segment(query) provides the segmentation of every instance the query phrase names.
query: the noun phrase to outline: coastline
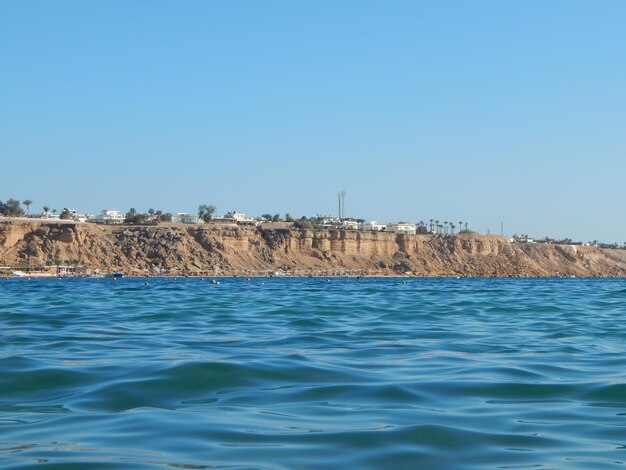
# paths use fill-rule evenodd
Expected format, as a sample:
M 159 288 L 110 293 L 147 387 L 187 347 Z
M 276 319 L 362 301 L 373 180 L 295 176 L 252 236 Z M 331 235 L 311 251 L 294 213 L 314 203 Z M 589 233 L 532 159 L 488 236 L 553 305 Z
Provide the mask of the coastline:
M 21 270 L 25 276 L 40 277 L 102 275 L 120 271 L 129 277 L 204 277 L 208 278 L 243 277 L 417 277 L 514 277 L 525 278 L 558 277 L 626 277 L 626 251 L 589 246 L 525 243 L 514 243 L 502 236 L 473 234 L 449 235 L 409 235 L 386 232 L 368 232 L 344 230 L 314 230 L 290 228 L 252 227 L 212 224 L 199 225 L 171 224 L 155 226 L 135 225 L 107 225 L 0 220 L 0 266 L 5 274 Z

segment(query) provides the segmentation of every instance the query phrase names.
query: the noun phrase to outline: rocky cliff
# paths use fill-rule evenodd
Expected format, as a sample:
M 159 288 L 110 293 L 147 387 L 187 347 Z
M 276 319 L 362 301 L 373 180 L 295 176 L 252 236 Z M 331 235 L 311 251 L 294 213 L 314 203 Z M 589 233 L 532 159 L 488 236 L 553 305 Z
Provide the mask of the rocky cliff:
M 408 274 L 422 276 L 594 276 L 626 276 L 626 250 L 609 250 L 586 246 L 531 244 L 513 244 L 503 237 L 488 235 L 453 235 L 443 236 L 399 235 L 381 232 L 327 231 L 206 225 L 112 226 L 60 222 L 2 221 L 0 225 L 0 266 L 45 266 L 71 259 L 88 268 L 99 268 L 104 272 L 120 270 L 137 274 L 160 272 L 174 274 L 206 272 L 217 275 L 259 275 L 278 272 L 299 275 L 363 274 L 368 275 Z

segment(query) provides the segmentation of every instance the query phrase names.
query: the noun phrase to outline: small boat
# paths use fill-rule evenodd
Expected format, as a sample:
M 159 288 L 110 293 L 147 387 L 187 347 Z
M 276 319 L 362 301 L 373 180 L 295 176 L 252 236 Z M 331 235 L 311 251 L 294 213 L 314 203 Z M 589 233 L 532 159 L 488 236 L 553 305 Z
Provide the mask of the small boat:
M 124 277 L 124 273 L 122 272 L 112 272 L 108 274 L 105 277 L 115 279 L 122 278 Z

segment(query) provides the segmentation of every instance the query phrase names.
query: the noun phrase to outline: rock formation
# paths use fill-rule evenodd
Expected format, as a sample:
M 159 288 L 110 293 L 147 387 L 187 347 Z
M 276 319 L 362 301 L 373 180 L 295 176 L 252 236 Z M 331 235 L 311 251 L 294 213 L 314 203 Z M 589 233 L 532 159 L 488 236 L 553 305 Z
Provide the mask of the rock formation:
M 213 224 L 197 225 L 166 224 L 155 226 L 111 226 L 79 223 L 5 220 L 0 223 L 0 266 L 50 266 L 68 259 L 76 260 L 77 264 L 103 272 L 118 271 L 141 275 L 159 272 L 164 274 L 203 273 L 214 275 L 265 275 L 269 274 L 322 275 L 506 276 L 529 277 L 558 276 L 626 277 L 626 250 L 603 249 L 591 246 L 512 243 L 502 236 L 469 234 L 455 235 L 402 235 L 391 233 L 335 230 L 281 229 L 230 226 Z

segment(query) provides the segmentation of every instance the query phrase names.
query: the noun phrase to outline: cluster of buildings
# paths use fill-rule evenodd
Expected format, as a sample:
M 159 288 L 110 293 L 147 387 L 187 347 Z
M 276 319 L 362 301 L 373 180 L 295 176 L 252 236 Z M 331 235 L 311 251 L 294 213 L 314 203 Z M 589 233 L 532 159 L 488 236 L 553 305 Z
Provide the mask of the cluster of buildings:
M 404 234 L 429 233 L 425 224 L 416 224 L 404 222 L 397 222 L 384 224 L 376 221 L 365 221 L 361 219 L 332 217 L 319 215 L 307 220 L 314 227 L 320 229 L 333 229 L 390 232 Z M 64 219 L 84 223 L 113 224 L 123 224 L 126 218 L 126 214 L 114 209 L 104 209 L 97 215 L 80 213 L 73 209 L 64 209 Z M 156 224 L 160 222 L 165 222 L 191 224 L 201 224 L 205 222 L 196 215 L 187 213 L 167 214 L 156 213 L 152 211 L 148 214 L 142 214 L 146 224 Z M 235 211 L 230 211 L 222 215 L 212 217 L 211 222 L 216 223 L 257 226 L 264 224 L 273 223 L 273 221 L 263 217 L 252 218 L 243 213 Z M 45 213 L 34 217 L 50 220 L 57 220 L 61 218 L 61 214 L 55 213 Z
M 374 221 L 366 221 L 350 218 L 338 218 L 327 216 L 318 216 L 311 220 L 316 228 L 325 229 L 343 229 L 369 231 L 382 231 L 407 234 L 417 234 L 420 225 L 404 222 L 399 222 L 384 224 Z
M 65 215 L 64 219 L 82 223 L 117 224 L 123 224 L 126 219 L 126 215 L 118 210 L 112 209 L 107 209 L 103 210 L 97 215 L 80 213 L 73 209 L 64 209 Z M 146 215 L 146 223 L 151 223 L 166 222 L 192 224 L 200 224 L 205 222 L 199 217 L 188 213 L 164 214 L 151 213 Z M 260 218 L 254 219 L 247 216 L 243 213 L 232 211 L 220 216 L 214 217 L 211 219 L 216 222 L 256 225 L 262 221 Z M 61 214 L 56 213 L 46 213 L 30 217 L 39 219 L 52 220 L 61 220 Z
M 48 220 L 61 220 L 59 219 L 69 220 L 82 223 L 89 222 L 93 223 L 114 224 L 120 224 L 124 223 L 126 216 L 119 211 L 110 209 L 101 211 L 101 214 L 97 215 L 81 213 L 73 209 L 64 209 L 63 213 L 60 214 L 55 211 L 54 213 L 47 212 L 39 215 L 32 215 L 28 218 L 34 218 Z

